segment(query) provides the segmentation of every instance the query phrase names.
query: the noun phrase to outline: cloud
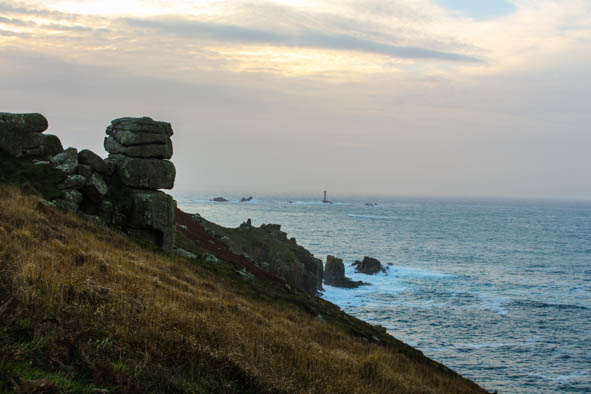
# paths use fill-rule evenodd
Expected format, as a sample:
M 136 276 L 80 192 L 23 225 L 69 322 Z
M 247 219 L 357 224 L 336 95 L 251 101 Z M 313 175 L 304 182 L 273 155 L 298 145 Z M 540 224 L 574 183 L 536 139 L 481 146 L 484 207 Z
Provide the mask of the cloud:
M 8 25 L 17 26 L 30 26 L 31 24 L 30 22 L 26 22 L 20 19 L 12 18 L 8 18 L 1 16 L 0 17 L 0 23 Z
M 340 33 L 326 33 L 322 31 L 305 29 L 296 31 L 292 33 L 268 31 L 229 24 L 206 22 L 176 17 L 168 17 L 164 18 L 125 18 L 124 21 L 131 26 L 156 30 L 161 33 L 165 33 L 200 38 L 217 41 L 223 44 L 224 42 L 274 45 L 281 46 L 364 52 L 408 59 L 434 59 L 448 61 L 478 63 L 482 60 L 472 56 L 411 46 L 400 46 Z

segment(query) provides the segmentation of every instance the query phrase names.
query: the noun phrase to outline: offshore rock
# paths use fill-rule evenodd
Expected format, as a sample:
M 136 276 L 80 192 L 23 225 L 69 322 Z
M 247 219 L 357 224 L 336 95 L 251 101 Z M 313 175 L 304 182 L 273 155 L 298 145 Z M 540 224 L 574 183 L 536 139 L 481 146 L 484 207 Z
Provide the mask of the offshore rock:
M 159 191 L 137 191 L 133 193 L 133 204 L 130 217 L 128 219 L 128 224 L 131 228 L 130 233 L 160 245 L 164 249 L 172 249 L 174 242 L 175 225 L 174 222 L 174 213 L 176 206 L 176 202 L 171 196 Z
M 107 166 L 102 158 L 90 150 L 84 149 L 78 153 L 78 163 L 90 166 L 93 170 L 101 174 L 107 174 L 108 170 Z
M 127 186 L 140 189 L 170 189 L 174 186 L 174 182 L 176 174 L 175 168 L 172 162 L 165 160 L 129 158 L 122 155 L 110 156 L 116 163 L 117 169 L 117 173 L 122 183 Z
M 77 150 L 74 148 L 69 148 L 64 151 L 50 158 L 50 162 L 58 169 L 68 174 L 73 174 L 77 171 L 78 163 L 78 159 Z
M 379 260 L 366 256 L 365 256 L 362 261 L 355 261 L 352 266 L 356 267 L 356 272 L 363 273 L 368 275 L 372 275 L 381 272 L 385 273 L 387 269 L 383 266 Z
M 366 285 L 366 283 L 359 281 L 354 281 L 349 278 L 345 277 L 345 271 L 344 267 L 343 260 L 330 255 L 328 255 L 326 261 L 324 272 L 324 283 L 331 286 L 347 288 L 356 288 L 363 285 Z

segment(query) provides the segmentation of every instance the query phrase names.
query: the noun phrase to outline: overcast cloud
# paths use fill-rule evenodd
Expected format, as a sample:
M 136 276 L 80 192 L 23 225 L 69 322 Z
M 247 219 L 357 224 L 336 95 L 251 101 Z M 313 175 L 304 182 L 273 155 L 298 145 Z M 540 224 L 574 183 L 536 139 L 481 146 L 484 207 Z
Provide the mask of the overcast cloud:
M 429 0 L 367 1 L 282 2 L 247 2 L 206 1 L 162 2 L 80 1 L 0 2 L 0 111 L 45 113 L 52 131 L 67 145 L 90 148 L 102 154 L 103 132 L 110 120 L 121 116 L 150 116 L 173 123 L 177 182 L 210 191 L 238 190 L 252 194 L 269 191 L 298 193 L 329 189 L 332 195 L 358 193 L 371 194 L 554 197 L 591 199 L 591 155 L 587 154 L 591 145 L 591 5 L 587 1 L 513 0 L 514 10 L 504 15 L 474 19 L 468 11 L 448 10 Z

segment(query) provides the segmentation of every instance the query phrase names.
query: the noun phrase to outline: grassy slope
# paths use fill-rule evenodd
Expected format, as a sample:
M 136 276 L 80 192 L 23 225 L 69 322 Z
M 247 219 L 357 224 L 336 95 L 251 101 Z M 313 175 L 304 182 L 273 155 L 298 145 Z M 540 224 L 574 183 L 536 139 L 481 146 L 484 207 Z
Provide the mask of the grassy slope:
M 163 254 L 135 244 L 123 235 L 54 209 L 33 196 L 24 195 L 12 187 L 0 186 L 0 392 L 112 392 L 317 392 L 321 393 L 340 392 L 483 392 L 478 387 L 372 326 L 346 315 L 330 303 L 287 288 L 283 282 L 259 272 L 244 261 L 212 240 L 209 247 L 222 261 L 215 263 Z M 188 232 L 179 234 L 179 242 L 198 252 L 201 247 L 190 238 L 200 234 Z

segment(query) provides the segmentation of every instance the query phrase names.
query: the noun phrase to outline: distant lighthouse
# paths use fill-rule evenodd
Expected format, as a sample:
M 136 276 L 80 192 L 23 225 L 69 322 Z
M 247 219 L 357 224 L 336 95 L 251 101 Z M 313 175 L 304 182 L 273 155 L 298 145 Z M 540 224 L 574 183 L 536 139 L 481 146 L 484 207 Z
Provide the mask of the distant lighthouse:
M 327 199 L 327 191 L 324 191 L 324 197 L 322 201 L 324 203 L 332 204 L 332 202 L 328 200 Z

